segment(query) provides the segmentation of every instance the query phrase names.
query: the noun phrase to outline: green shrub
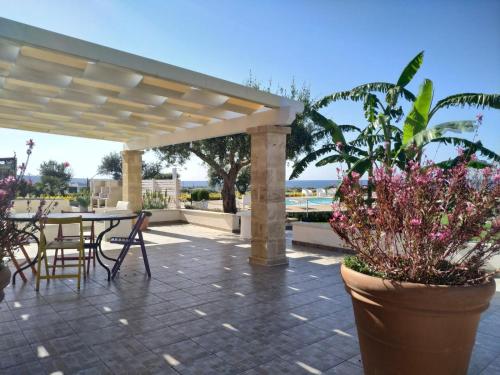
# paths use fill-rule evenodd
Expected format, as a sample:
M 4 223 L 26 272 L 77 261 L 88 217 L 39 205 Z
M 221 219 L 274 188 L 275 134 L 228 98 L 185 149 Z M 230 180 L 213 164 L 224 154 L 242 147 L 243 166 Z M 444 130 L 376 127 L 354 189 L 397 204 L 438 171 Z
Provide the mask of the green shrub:
M 167 195 L 166 189 L 165 192 L 157 191 L 152 192 L 147 190 L 143 195 L 143 209 L 163 209 L 168 208 L 170 201 L 171 197 Z
M 197 188 L 196 190 L 192 190 L 190 194 L 191 196 L 191 201 L 199 201 L 198 194 L 199 190 Z
M 196 189 L 191 192 L 191 199 L 192 201 L 196 201 L 209 200 L 210 196 L 210 192 L 208 190 L 204 189 Z
M 330 219 L 332 214 L 330 211 L 315 211 L 313 212 L 308 212 L 310 213 L 302 212 L 289 212 L 288 211 L 287 216 L 291 218 L 296 218 L 301 221 L 308 222 L 329 222 Z

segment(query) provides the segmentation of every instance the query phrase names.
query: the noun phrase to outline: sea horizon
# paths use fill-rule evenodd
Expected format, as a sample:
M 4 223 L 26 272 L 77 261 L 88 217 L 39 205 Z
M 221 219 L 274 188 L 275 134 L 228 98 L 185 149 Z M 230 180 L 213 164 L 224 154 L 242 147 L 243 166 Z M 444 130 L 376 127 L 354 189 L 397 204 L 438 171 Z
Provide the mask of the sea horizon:
M 293 188 L 298 189 L 314 189 L 325 188 L 334 186 L 335 188 L 341 181 L 337 179 L 329 180 L 299 180 L 285 180 L 286 188 L 291 189 Z M 181 180 L 181 187 L 185 189 L 188 188 L 210 188 L 207 180 Z M 70 185 L 87 186 L 87 178 L 75 178 L 77 177 L 71 179 Z M 31 180 L 34 184 L 40 180 L 40 176 L 28 175 L 30 176 L 25 176 L 25 180 Z M 362 184 L 366 184 L 366 180 L 361 180 Z

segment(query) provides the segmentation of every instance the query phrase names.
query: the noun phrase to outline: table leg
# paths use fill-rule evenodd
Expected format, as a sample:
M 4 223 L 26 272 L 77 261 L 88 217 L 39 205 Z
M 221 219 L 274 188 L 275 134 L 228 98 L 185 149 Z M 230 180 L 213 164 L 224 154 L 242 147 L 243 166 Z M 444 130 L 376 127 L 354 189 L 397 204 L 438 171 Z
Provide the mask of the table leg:
M 120 220 L 116 220 L 116 224 L 114 224 L 114 220 L 112 220 L 111 219 L 109 228 L 106 229 L 99 234 L 96 240 L 94 245 L 95 247 L 94 249 L 96 257 L 98 262 L 107 272 L 107 280 L 110 281 L 111 277 L 111 272 L 109 268 L 103 263 L 100 257 L 100 255 L 106 259 L 113 261 L 116 261 L 116 259 L 106 256 L 103 251 L 102 248 L 101 244 L 105 234 L 112 230 L 114 228 L 118 226 L 120 222 Z

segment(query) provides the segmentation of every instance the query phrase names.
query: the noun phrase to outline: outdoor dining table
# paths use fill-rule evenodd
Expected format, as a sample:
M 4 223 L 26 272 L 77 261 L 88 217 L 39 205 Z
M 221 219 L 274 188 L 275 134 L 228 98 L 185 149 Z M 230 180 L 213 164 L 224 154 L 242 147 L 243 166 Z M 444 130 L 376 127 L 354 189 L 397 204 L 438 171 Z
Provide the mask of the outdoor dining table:
M 111 277 L 111 271 L 102 261 L 101 256 L 106 259 L 115 262 L 117 259 L 106 256 L 103 251 L 101 245 L 104 235 L 119 225 L 122 220 L 131 220 L 137 218 L 138 215 L 134 213 L 81 213 L 75 212 L 73 213 L 50 213 L 45 217 L 52 218 L 60 218 L 77 217 L 81 216 L 83 222 L 108 221 L 110 222 L 109 227 L 105 228 L 96 238 L 95 242 L 91 243 L 91 247 L 95 252 L 98 263 L 107 271 L 107 280 L 110 281 Z M 39 230 L 38 223 L 39 218 L 33 213 L 16 213 L 9 216 L 8 220 L 20 223 L 33 222 L 35 228 Z M 15 284 L 15 278 L 18 273 L 36 264 L 38 258 L 38 254 L 33 258 L 32 262 L 25 265 L 14 273 L 12 277 L 12 284 Z M 33 232 L 28 232 L 25 230 L 22 229 L 18 230 L 20 234 L 24 234 L 34 239 L 37 244 L 39 244 L 39 240 Z

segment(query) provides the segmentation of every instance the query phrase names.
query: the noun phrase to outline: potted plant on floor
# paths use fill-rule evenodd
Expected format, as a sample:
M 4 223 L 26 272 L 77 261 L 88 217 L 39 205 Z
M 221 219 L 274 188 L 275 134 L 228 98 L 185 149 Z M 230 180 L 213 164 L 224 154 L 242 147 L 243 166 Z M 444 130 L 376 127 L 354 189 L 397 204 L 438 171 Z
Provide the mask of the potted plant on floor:
M 77 203 L 79 204 L 79 208 L 80 212 L 88 212 L 88 211 L 90 204 L 91 199 L 90 192 L 88 189 L 84 189 L 76 198 Z
M 208 190 L 204 189 L 196 189 L 191 192 L 191 196 L 192 206 L 197 209 L 201 209 L 204 210 L 208 209 L 208 202 L 210 194 Z
M 386 166 L 375 169 L 372 181 L 376 199 L 376 204 L 370 204 L 360 184 L 358 173 L 352 173 L 343 179 L 341 205 L 336 205 L 330 222 L 333 229 L 358 255 L 346 258 L 341 270 L 346 290 L 351 295 L 365 374 L 466 374 L 481 312 L 487 309 L 495 290 L 493 275 L 484 270 L 485 263 L 493 256 L 500 253 L 500 175 L 498 170 L 487 168 L 472 174 L 463 161 L 447 171 L 430 163 L 422 167 L 417 163 L 410 163 L 406 171 L 400 172 Z
M 24 242 L 26 239 L 19 235 L 19 231 L 15 228 L 13 223 L 8 219 L 12 212 L 13 202 L 15 198 L 21 181 L 23 180 L 27 165 L 35 143 L 31 139 L 26 142 L 27 148 L 27 156 L 26 161 L 19 166 L 19 174 L 15 175 L 17 171 L 8 171 L 7 176 L 0 180 L 0 303 L 4 297 L 4 288 L 9 284 L 11 274 L 8 266 L 6 260 L 9 254 L 9 250 L 17 248 L 19 244 Z M 32 223 L 26 223 L 18 230 L 29 231 Z M 37 213 L 42 214 L 45 203 L 42 201 L 41 205 L 37 208 Z

